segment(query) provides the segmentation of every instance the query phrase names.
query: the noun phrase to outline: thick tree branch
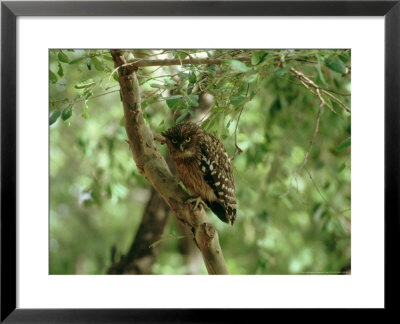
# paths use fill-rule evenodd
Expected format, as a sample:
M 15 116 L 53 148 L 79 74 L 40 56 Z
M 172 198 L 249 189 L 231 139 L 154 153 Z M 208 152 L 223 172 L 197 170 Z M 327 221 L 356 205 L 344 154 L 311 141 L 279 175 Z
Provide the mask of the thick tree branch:
M 208 217 L 201 205 L 194 211 L 193 206 L 185 203 L 189 197 L 186 191 L 179 185 L 179 181 L 172 175 L 165 160 L 154 143 L 154 134 L 146 125 L 142 115 L 140 92 L 138 80 L 136 74 L 137 67 L 126 63 L 133 60 L 133 56 L 129 51 L 115 50 L 110 51 L 115 63 L 115 67 L 119 70 L 119 81 L 120 85 L 125 117 L 125 126 L 134 160 L 139 170 L 159 193 L 175 213 L 180 221 L 190 227 L 194 236 L 195 241 L 203 256 L 209 274 L 229 274 L 226 265 L 219 243 L 218 235 L 213 225 L 209 222 Z

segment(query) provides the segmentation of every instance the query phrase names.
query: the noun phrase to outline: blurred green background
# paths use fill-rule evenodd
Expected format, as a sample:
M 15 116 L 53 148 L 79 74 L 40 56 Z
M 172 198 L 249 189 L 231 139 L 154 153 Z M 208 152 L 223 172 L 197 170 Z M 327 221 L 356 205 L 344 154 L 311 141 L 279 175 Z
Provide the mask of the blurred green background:
M 350 272 L 350 165 L 350 112 L 351 57 L 348 50 L 135 50 L 133 55 L 140 59 L 165 59 L 216 58 L 224 61 L 221 65 L 184 65 L 140 68 L 138 75 L 142 90 L 144 116 L 151 130 L 160 132 L 175 124 L 174 120 L 194 115 L 202 92 L 213 97 L 213 107 L 202 127 L 222 140 L 233 159 L 238 205 L 238 217 L 233 227 L 223 223 L 209 211 L 211 220 L 219 234 L 221 247 L 231 274 L 333 274 Z M 137 170 L 127 143 L 116 71 L 109 50 L 56 50 L 49 51 L 50 68 L 50 274 L 105 274 L 111 265 L 112 253 L 116 259 L 128 250 L 142 219 L 142 215 L 150 196 L 151 186 Z M 207 273 L 196 249 L 192 249 L 193 259 L 182 254 L 182 244 L 195 244 L 180 237 L 185 236 L 172 213 L 159 241 L 153 242 L 159 247 L 150 273 L 167 274 Z M 291 69 L 298 71 L 324 91 L 321 95 L 326 103 L 318 114 L 321 101 L 315 89 L 294 76 Z M 310 142 L 314 141 L 309 157 L 305 158 Z M 318 118 L 320 128 L 313 136 Z M 243 152 L 238 155 L 234 141 Z M 162 152 L 166 151 L 165 146 L 157 144 Z

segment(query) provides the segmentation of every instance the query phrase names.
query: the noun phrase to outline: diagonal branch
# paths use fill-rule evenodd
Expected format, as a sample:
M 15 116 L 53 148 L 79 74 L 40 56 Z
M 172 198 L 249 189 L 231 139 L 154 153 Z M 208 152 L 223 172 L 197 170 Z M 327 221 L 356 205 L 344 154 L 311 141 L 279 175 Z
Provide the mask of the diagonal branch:
M 296 171 L 296 173 L 301 170 L 305 166 L 307 162 L 317 135 L 318 131 L 319 131 L 319 127 L 321 115 L 323 104 L 324 106 L 324 101 L 321 101 L 317 114 L 315 124 L 314 130 L 310 143 L 309 147 L 306 153 L 302 163 L 298 168 Z
M 329 97 L 331 99 L 338 103 L 343 109 L 349 113 L 351 113 L 351 110 L 339 99 L 328 91 L 318 85 L 308 78 L 302 73 L 298 71 L 293 68 L 290 69 L 290 74 L 291 74 L 297 79 L 308 89 L 312 88 L 315 90 L 315 94 L 319 99 L 320 100 L 322 105 L 327 105 L 332 111 L 332 112 L 336 113 L 333 109 L 333 108 L 328 105 L 323 98 L 321 94 L 322 93 Z
M 196 243 L 201 252 L 209 274 L 229 274 L 226 265 L 219 243 L 218 234 L 212 224 L 209 222 L 208 217 L 201 205 L 194 211 L 193 206 L 185 203 L 189 197 L 185 190 L 180 186 L 178 181 L 171 173 L 166 162 L 154 142 L 154 134 L 147 126 L 144 121 L 141 106 L 141 101 L 139 83 L 136 74 L 137 67 L 128 64 L 133 58 L 132 54 L 128 51 L 120 50 L 111 50 L 111 54 L 119 73 L 119 80 L 125 117 L 125 126 L 129 142 L 133 157 L 138 169 L 160 194 L 175 213 L 179 221 L 190 227 Z

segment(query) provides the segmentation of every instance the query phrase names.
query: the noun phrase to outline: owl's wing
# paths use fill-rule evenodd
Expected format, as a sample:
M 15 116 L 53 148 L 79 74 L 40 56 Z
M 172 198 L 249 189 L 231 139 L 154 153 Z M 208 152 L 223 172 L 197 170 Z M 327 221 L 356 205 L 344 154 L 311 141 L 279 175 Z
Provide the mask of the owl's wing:
M 215 214 L 224 222 L 233 223 L 236 217 L 236 203 L 235 188 L 232 163 L 222 143 L 217 139 L 210 136 L 211 145 L 201 145 L 202 156 L 201 158 L 200 167 L 203 173 L 204 179 L 212 189 L 218 200 L 215 201 L 206 202 Z

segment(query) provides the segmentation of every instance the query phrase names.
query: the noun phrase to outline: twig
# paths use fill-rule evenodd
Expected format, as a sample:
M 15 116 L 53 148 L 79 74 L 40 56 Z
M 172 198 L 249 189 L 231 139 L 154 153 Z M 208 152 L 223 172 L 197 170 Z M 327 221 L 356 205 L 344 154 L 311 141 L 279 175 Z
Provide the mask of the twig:
M 244 107 L 246 103 L 247 102 L 243 103 L 241 109 L 239 113 L 238 119 L 235 126 L 235 132 L 234 130 L 235 137 L 234 135 L 235 141 L 235 147 L 236 149 L 232 158 L 232 160 L 237 156 L 235 155 L 239 155 L 244 151 L 238 146 L 237 141 L 237 130 Z M 247 85 L 246 96 L 246 98 L 248 93 L 249 87 L 249 85 Z
M 245 104 L 243 104 L 239 113 L 238 119 L 236 123 L 234 134 L 235 134 L 235 147 L 236 149 L 232 158 L 232 160 L 237 156 L 235 155 L 239 155 L 244 151 L 238 146 L 237 141 L 237 130 L 241 115 Z
M 334 93 L 341 96 L 351 96 L 351 93 L 343 93 L 333 90 L 323 87 L 320 87 L 320 89 L 333 93 Z
M 325 197 L 320 190 L 318 186 L 315 182 L 309 170 L 305 167 L 304 168 L 306 171 L 310 179 L 314 185 L 319 194 L 323 199 L 327 204 L 328 202 L 328 201 Z
M 89 99 L 82 98 L 70 101 L 62 100 L 58 100 L 54 101 L 51 102 L 52 106 L 54 106 L 54 104 L 60 102 L 64 102 L 66 101 L 66 104 L 60 106 L 64 107 L 72 103 L 74 105 L 81 102 L 86 101 L 92 100 L 92 99 L 107 95 L 112 93 L 119 92 L 119 90 L 114 90 L 112 91 L 103 93 L 96 95 L 94 95 L 88 98 Z M 58 109 L 60 109 L 59 107 Z
M 325 103 L 324 101 L 321 101 L 321 103 L 318 110 L 316 119 L 314 131 L 311 139 L 309 148 L 306 153 L 302 163 L 298 169 L 297 168 L 296 173 L 301 170 L 305 166 L 307 162 L 312 149 L 314 143 L 316 138 L 317 132 L 318 134 L 320 120 L 322 109 Z
M 165 144 L 166 143 L 166 139 L 160 134 L 153 131 L 153 136 L 154 140 L 160 142 L 161 144 Z
M 349 113 L 351 113 L 351 110 L 340 100 L 336 97 L 334 96 L 328 91 L 320 87 L 302 73 L 298 71 L 293 68 L 289 70 L 292 75 L 297 79 L 308 89 L 311 87 L 315 90 L 315 95 L 319 98 L 322 103 L 323 101 L 325 105 L 326 104 L 321 94 L 322 93 L 326 95 L 330 98 L 338 103 L 344 109 Z M 327 105 L 330 109 L 332 112 L 336 113 L 331 106 Z
M 339 105 L 349 113 L 351 113 L 351 110 L 340 100 L 327 91 L 321 88 L 320 88 L 322 92 L 333 100 L 337 102 Z

